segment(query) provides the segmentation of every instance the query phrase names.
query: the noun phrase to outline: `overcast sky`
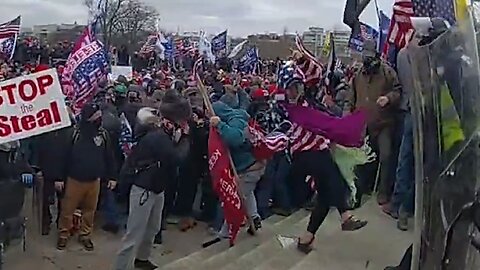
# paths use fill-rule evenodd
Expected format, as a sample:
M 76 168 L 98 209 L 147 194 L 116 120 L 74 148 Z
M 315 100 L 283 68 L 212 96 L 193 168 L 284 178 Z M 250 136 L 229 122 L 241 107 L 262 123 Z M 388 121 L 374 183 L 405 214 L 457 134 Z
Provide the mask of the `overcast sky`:
M 345 0 L 143 0 L 147 3 L 156 7 L 162 17 L 161 26 L 169 30 L 190 31 L 204 29 L 210 34 L 214 34 L 227 28 L 230 34 L 236 36 L 242 36 L 253 33 L 267 32 L 282 32 L 285 27 L 291 32 L 302 31 L 311 26 L 321 26 L 329 29 L 336 28 L 346 28 L 342 23 L 342 17 Z M 29 27 L 37 24 L 87 22 L 87 10 L 82 5 L 83 0 L 0 0 L 1 4 L 0 13 L 0 22 L 12 19 L 18 14 L 22 15 L 22 24 Z M 360 19 L 373 26 L 377 25 L 374 3 L 372 2 Z M 380 8 L 390 15 L 392 6 L 394 0 L 378 0 Z

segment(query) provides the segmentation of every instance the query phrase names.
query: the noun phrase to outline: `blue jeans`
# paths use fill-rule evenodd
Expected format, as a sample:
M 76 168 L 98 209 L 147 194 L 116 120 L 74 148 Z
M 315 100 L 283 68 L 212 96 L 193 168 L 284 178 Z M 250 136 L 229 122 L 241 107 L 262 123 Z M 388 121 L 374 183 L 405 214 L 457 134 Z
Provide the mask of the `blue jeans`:
M 104 216 L 106 223 L 106 224 L 113 225 L 119 225 L 120 220 L 119 219 L 119 212 L 117 204 L 115 199 L 115 195 L 113 191 L 105 188 L 103 191 L 102 196 L 102 212 Z
M 414 164 L 413 141 L 413 137 L 412 118 L 410 112 L 405 116 L 404 123 L 404 130 L 398 158 L 398 165 L 396 173 L 396 180 L 393 197 L 392 198 L 392 211 L 398 211 L 401 209 L 412 215 L 414 211 L 414 195 L 415 187 Z
M 290 168 L 290 164 L 287 160 L 284 152 L 278 153 L 267 164 L 264 176 L 258 185 L 256 194 L 259 213 L 264 219 L 270 215 L 269 205 L 269 201 L 273 196 L 275 199 L 275 204 L 280 208 L 287 210 L 291 209 L 290 195 L 288 192 L 287 181 Z

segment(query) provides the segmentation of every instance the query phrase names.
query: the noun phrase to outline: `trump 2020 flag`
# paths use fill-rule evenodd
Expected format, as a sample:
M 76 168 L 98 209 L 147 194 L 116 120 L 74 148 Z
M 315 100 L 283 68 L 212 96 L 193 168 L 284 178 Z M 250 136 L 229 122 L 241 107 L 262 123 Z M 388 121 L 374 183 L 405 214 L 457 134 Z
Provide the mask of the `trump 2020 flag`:
M 0 24 L 0 58 L 11 60 L 12 59 L 15 51 L 16 44 L 16 40 L 20 30 L 21 17 L 20 16 L 6 23 Z
M 253 72 L 258 62 L 258 51 L 256 47 L 252 47 L 246 51 L 245 55 L 241 57 L 238 63 L 238 69 L 243 72 L 249 73 Z
M 245 219 L 245 213 L 243 210 L 242 201 L 239 194 L 239 188 L 235 179 L 234 169 L 230 161 L 229 152 L 216 128 L 211 127 L 210 129 L 208 142 L 209 166 L 213 187 L 219 198 L 224 212 L 224 218 L 229 227 L 230 244 L 233 245 L 241 226 Z
M 349 43 L 350 43 L 350 48 L 358 52 L 362 52 L 363 50 L 363 44 L 365 40 L 374 40 L 378 42 L 379 34 L 377 30 L 370 26 L 362 22 L 360 24 L 360 30 L 358 34 L 354 36 L 352 36 Z M 388 32 L 388 27 L 387 30 Z
M 81 110 L 84 105 L 92 100 L 94 96 L 100 81 L 106 80 L 108 72 L 108 60 L 106 52 L 102 43 L 96 39 L 91 30 L 90 27 L 86 27 L 68 58 L 64 69 L 61 78 L 62 89 L 64 93 L 72 103 L 72 109 L 75 115 L 79 115 Z
M 215 36 L 211 41 L 212 49 L 213 53 L 217 56 L 219 56 L 220 52 L 221 52 L 226 50 L 227 42 L 227 30 L 225 30 L 225 31 Z

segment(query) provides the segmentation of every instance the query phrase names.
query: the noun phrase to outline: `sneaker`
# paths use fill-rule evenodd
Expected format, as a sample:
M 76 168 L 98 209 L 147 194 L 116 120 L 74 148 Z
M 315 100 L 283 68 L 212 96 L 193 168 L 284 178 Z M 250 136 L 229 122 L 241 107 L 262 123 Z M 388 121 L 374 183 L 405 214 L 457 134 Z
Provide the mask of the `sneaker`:
M 148 260 L 143 260 L 135 259 L 134 263 L 134 267 L 138 269 L 147 270 L 153 270 L 158 268 L 158 266 L 157 266 L 150 261 Z
M 120 229 L 119 225 L 113 224 L 106 224 L 101 227 L 103 231 L 113 233 L 111 234 L 116 234 L 118 233 Z
M 57 244 L 57 249 L 60 250 L 65 250 L 68 242 L 68 239 L 66 238 L 60 237 L 59 239 L 58 237 Z
M 342 223 L 341 227 L 342 231 L 355 231 L 360 229 L 364 227 L 368 224 L 368 221 L 363 221 L 356 218 L 352 215 L 351 217 Z
M 79 239 L 79 243 L 81 243 L 84 247 L 86 251 L 93 251 L 94 249 L 94 245 L 90 238 L 86 236 L 81 236 L 77 239 Z

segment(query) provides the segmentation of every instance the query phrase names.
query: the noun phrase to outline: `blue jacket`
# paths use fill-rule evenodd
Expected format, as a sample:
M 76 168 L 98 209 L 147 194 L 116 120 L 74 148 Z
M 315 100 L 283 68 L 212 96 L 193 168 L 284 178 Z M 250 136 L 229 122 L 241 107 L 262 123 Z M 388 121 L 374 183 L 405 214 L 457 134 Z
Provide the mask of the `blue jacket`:
M 234 109 L 219 100 L 218 102 L 213 103 L 213 108 L 215 113 L 221 120 L 217 127 L 221 137 L 228 147 L 238 174 L 245 171 L 256 162 L 256 161 L 252 153 L 252 146 L 246 135 L 248 124 L 249 115 L 244 109 Z

